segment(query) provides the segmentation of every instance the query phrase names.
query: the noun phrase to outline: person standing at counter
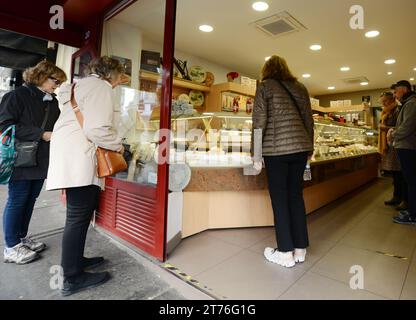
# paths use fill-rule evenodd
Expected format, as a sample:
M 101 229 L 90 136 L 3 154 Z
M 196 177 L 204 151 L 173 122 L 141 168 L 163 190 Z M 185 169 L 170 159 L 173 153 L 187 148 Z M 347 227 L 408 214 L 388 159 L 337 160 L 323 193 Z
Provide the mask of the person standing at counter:
M 285 59 L 274 54 L 265 64 L 262 70 L 262 81 L 258 87 L 255 98 L 253 116 L 253 130 L 261 130 L 262 155 L 266 167 L 269 189 L 273 210 L 278 248 L 265 248 L 264 255 L 267 260 L 285 267 L 293 267 L 296 262 L 305 262 L 306 250 L 309 245 L 305 206 L 303 196 L 303 176 L 308 158 L 312 156 L 314 148 L 314 124 L 309 94 L 305 86 L 297 80 L 290 71 Z M 254 157 L 256 169 L 261 168 L 261 157 Z M 254 134 L 252 143 L 256 144 L 255 138 L 258 134 Z
M 403 185 L 403 178 L 397 153 L 393 146 L 389 145 L 387 141 L 387 132 L 392 128 L 396 126 L 397 119 L 399 112 L 398 103 L 392 92 L 383 92 L 380 98 L 380 101 L 383 106 L 379 130 L 379 152 L 381 156 L 381 169 L 385 172 L 391 173 L 393 180 L 394 190 L 392 199 L 385 201 L 385 205 L 392 206 L 399 205 L 403 200 L 403 191 L 402 193 Z
M 396 127 L 388 132 L 393 141 L 393 145 L 396 149 L 399 157 L 403 174 L 408 186 L 408 211 L 403 211 L 397 216 L 392 219 L 395 223 L 411 225 L 416 224 L 416 138 L 416 94 L 412 90 L 411 84 L 407 80 L 403 80 L 396 83 L 395 94 L 399 99 L 402 105 L 398 118 Z
M 123 153 L 124 149 L 122 143 L 113 125 L 114 109 L 113 89 L 121 83 L 124 69 L 119 61 L 109 57 L 102 57 L 93 60 L 89 65 L 89 75 L 79 81 L 74 85 L 63 85 L 59 93 L 60 101 L 61 115 L 54 128 L 51 140 L 50 164 L 48 172 L 46 190 L 66 189 L 67 208 L 66 220 L 62 243 L 62 265 L 64 276 L 62 295 L 67 296 L 82 290 L 98 286 L 109 280 L 110 276 L 108 272 L 87 273 L 84 269 L 96 267 L 104 261 L 103 257 L 84 258 L 84 250 L 87 232 L 90 221 L 98 204 L 99 190 L 104 188 L 104 180 L 96 177 L 96 146 Z M 76 113 L 80 113 L 82 120 L 77 118 Z

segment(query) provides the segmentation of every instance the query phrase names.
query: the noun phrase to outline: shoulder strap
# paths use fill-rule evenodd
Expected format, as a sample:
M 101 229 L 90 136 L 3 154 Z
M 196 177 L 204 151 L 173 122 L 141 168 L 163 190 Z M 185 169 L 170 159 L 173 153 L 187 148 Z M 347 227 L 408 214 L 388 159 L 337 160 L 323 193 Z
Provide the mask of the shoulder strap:
M 43 122 L 41 126 L 41 129 L 44 130 L 45 130 L 46 124 L 49 116 L 50 110 L 50 105 L 48 101 L 45 114 Z
M 71 90 L 71 98 L 70 102 L 76 117 L 81 127 L 82 129 L 83 127 L 83 125 L 84 119 L 80 109 L 76 101 L 75 96 L 75 84 L 73 84 Z
M 278 80 L 276 80 L 284 89 L 287 93 L 293 102 L 298 112 L 302 122 L 308 135 L 309 135 L 309 133 L 303 117 L 298 103 L 297 102 L 297 101 L 293 95 L 288 88 L 284 85 L 282 81 Z

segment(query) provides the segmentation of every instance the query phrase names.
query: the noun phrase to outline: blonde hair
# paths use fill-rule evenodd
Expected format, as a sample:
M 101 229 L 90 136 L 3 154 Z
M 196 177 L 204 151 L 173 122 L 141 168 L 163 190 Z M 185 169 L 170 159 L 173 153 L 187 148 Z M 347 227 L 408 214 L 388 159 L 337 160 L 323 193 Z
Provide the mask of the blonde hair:
M 23 74 L 23 78 L 26 83 L 31 85 L 40 86 L 51 77 L 57 79 L 62 83 L 66 81 L 67 77 L 64 71 L 51 62 L 46 60 L 42 60 L 44 61 L 39 62 L 36 66 L 26 69 Z
M 263 81 L 268 79 L 272 79 L 286 81 L 297 81 L 297 79 L 291 72 L 289 68 L 285 59 L 274 54 L 269 60 L 267 60 L 263 67 L 261 75 L 261 80 Z
M 117 76 L 125 73 L 125 69 L 121 62 L 113 58 L 106 56 L 102 56 L 91 61 L 88 66 L 87 73 L 88 75 L 93 74 L 97 74 L 101 78 L 108 81 L 116 80 Z

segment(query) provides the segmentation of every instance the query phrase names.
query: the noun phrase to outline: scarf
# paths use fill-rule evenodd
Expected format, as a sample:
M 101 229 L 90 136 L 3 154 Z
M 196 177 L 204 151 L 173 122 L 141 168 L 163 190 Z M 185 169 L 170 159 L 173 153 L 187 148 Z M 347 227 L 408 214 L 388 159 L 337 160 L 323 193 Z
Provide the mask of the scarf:
M 379 150 L 378 150 L 381 155 L 385 155 L 387 152 L 389 148 L 387 141 L 387 135 L 388 131 L 380 129 L 382 128 L 380 126 L 379 131 L 379 140 L 378 147 L 379 145 Z M 386 125 L 387 120 L 393 112 L 397 106 L 397 102 L 395 102 L 383 109 L 381 116 L 381 119 L 380 124 L 382 125 Z

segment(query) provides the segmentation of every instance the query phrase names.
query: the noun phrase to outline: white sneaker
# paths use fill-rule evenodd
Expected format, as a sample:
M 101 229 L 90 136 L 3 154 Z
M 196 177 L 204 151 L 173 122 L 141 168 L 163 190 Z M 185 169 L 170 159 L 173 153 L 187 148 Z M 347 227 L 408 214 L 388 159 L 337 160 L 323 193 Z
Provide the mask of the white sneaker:
M 34 240 L 29 237 L 27 237 L 21 239 L 21 244 L 22 244 L 31 250 L 37 253 L 41 252 L 42 251 L 46 248 L 46 245 L 44 243 L 40 242 Z
M 19 243 L 19 244 L 11 248 L 5 248 L 4 251 L 4 262 L 8 263 L 25 264 L 30 262 L 36 259 L 37 257 L 37 253 L 29 249 L 21 243 Z
M 306 249 L 295 249 L 294 254 L 294 259 L 296 263 L 301 263 L 305 262 L 306 254 L 307 253 Z
M 295 261 L 293 256 L 293 252 L 280 252 L 276 249 L 272 248 L 266 248 L 264 251 L 264 255 L 266 259 L 270 262 L 289 268 L 291 268 L 295 266 Z

